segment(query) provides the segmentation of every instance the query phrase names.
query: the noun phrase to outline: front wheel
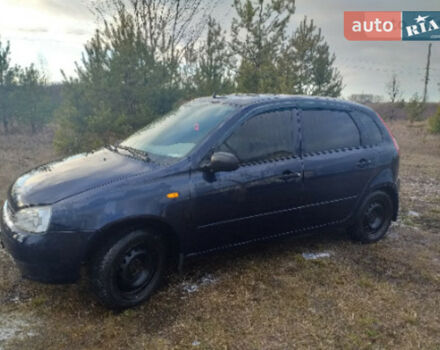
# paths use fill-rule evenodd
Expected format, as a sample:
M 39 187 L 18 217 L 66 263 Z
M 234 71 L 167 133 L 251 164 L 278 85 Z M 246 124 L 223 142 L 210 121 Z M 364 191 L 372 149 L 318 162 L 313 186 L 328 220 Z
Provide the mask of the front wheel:
M 163 277 L 166 265 L 166 247 L 160 235 L 153 231 L 139 229 L 122 234 L 119 239 L 108 242 L 94 257 L 90 264 L 90 280 L 92 289 L 102 303 L 112 309 L 123 309 L 135 306 L 149 298 L 159 285 Z
M 367 196 L 359 211 L 355 225 L 350 228 L 353 238 L 363 243 L 373 243 L 378 241 L 384 237 L 392 221 L 393 209 L 393 205 L 391 199 L 387 193 L 380 191 L 376 191 Z

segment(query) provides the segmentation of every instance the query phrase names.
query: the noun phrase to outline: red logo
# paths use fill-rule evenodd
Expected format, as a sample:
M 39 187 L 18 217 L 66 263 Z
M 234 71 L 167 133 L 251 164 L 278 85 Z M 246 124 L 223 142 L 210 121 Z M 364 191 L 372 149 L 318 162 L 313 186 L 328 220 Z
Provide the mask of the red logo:
M 344 12 L 344 35 L 347 40 L 356 41 L 400 41 L 402 38 L 401 28 L 402 22 L 402 12 L 364 12 L 356 11 L 350 12 Z

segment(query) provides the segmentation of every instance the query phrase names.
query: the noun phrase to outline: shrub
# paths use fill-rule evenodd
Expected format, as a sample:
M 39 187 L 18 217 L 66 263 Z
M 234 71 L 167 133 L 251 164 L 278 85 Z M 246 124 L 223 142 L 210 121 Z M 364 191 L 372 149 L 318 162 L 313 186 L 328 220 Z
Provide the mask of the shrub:
M 431 116 L 428 121 L 428 130 L 432 133 L 436 134 L 440 134 L 440 105 L 435 115 Z
M 415 121 L 419 121 L 422 120 L 422 117 L 426 107 L 425 103 L 419 98 L 418 94 L 415 94 L 406 105 L 406 109 L 408 114 L 408 118 L 411 123 Z

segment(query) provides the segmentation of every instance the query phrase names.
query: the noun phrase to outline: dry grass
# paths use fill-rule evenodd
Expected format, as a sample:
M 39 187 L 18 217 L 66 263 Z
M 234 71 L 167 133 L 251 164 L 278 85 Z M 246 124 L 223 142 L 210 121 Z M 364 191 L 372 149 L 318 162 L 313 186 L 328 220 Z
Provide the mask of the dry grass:
M 317 349 L 339 348 L 348 349 L 416 349 L 440 349 L 440 138 L 427 135 L 421 123 L 410 127 L 406 122 L 399 121 L 390 124 L 401 145 L 402 208 L 399 222 L 392 227 L 386 239 L 375 245 L 361 245 L 353 243 L 343 234 L 336 232 L 325 233 L 310 239 L 282 241 L 210 256 L 190 262 L 182 276 L 171 274 L 166 285 L 147 303 L 136 309 L 117 314 L 107 311 L 95 302 L 84 283 L 72 286 L 47 286 L 22 280 L 7 254 L 0 253 L 0 348 L 41 349 L 266 349 L 304 348 Z M 50 137 L 45 134 L 43 141 L 11 136 L 7 142 L 0 136 L 0 197 L 4 195 L 7 186 L 22 170 L 54 156 L 48 145 Z M 17 320 L 23 321 L 15 336 L 1 342 L 2 327 Z M 304 260 L 302 252 L 332 252 L 330 259 Z M 192 284 L 199 288 L 192 293 L 187 291 Z M 408 215 L 409 210 L 419 213 L 420 217 Z
M 373 103 L 368 105 L 371 107 L 383 117 L 388 119 L 392 118 L 398 120 L 405 120 L 407 117 L 405 107 L 399 104 L 395 105 L 386 101 L 385 103 Z M 421 116 L 421 120 L 425 120 L 436 113 L 438 107 L 438 103 L 426 103 L 425 108 Z
M 5 135 L 0 129 L 0 199 L 5 198 L 7 190 L 12 181 L 24 172 L 36 166 L 54 159 L 55 155 L 52 145 L 53 133 L 50 129 L 36 135 L 26 134 L 18 134 L 14 133 Z

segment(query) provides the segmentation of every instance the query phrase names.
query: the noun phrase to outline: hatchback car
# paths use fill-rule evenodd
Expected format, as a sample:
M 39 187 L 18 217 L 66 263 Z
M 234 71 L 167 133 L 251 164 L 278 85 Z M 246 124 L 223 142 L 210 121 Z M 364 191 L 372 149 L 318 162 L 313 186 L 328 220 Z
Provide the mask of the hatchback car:
M 131 307 L 145 301 L 159 285 L 168 262 L 175 261 L 181 266 L 185 258 L 258 241 L 288 236 L 300 236 L 323 228 L 348 227 L 354 238 L 365 243 L 375 242 L 384 237 L 390 224 L 397 216 L 399 151 L 397 143 L 378 114 L 365 106 L 335 99 L 310 97 L 259 95 L 236 95 L 198 99 L 190 102 L 154 122 L 119 144 L 44 165 L 21 176 L 11 187 L 2 211 L 1 240 L 16 262 L 24 277 L 44 282 L 67 283 L 79 279 L 81 266 L 87 265 L 92 289 L 106 306 L 117 309 Z

